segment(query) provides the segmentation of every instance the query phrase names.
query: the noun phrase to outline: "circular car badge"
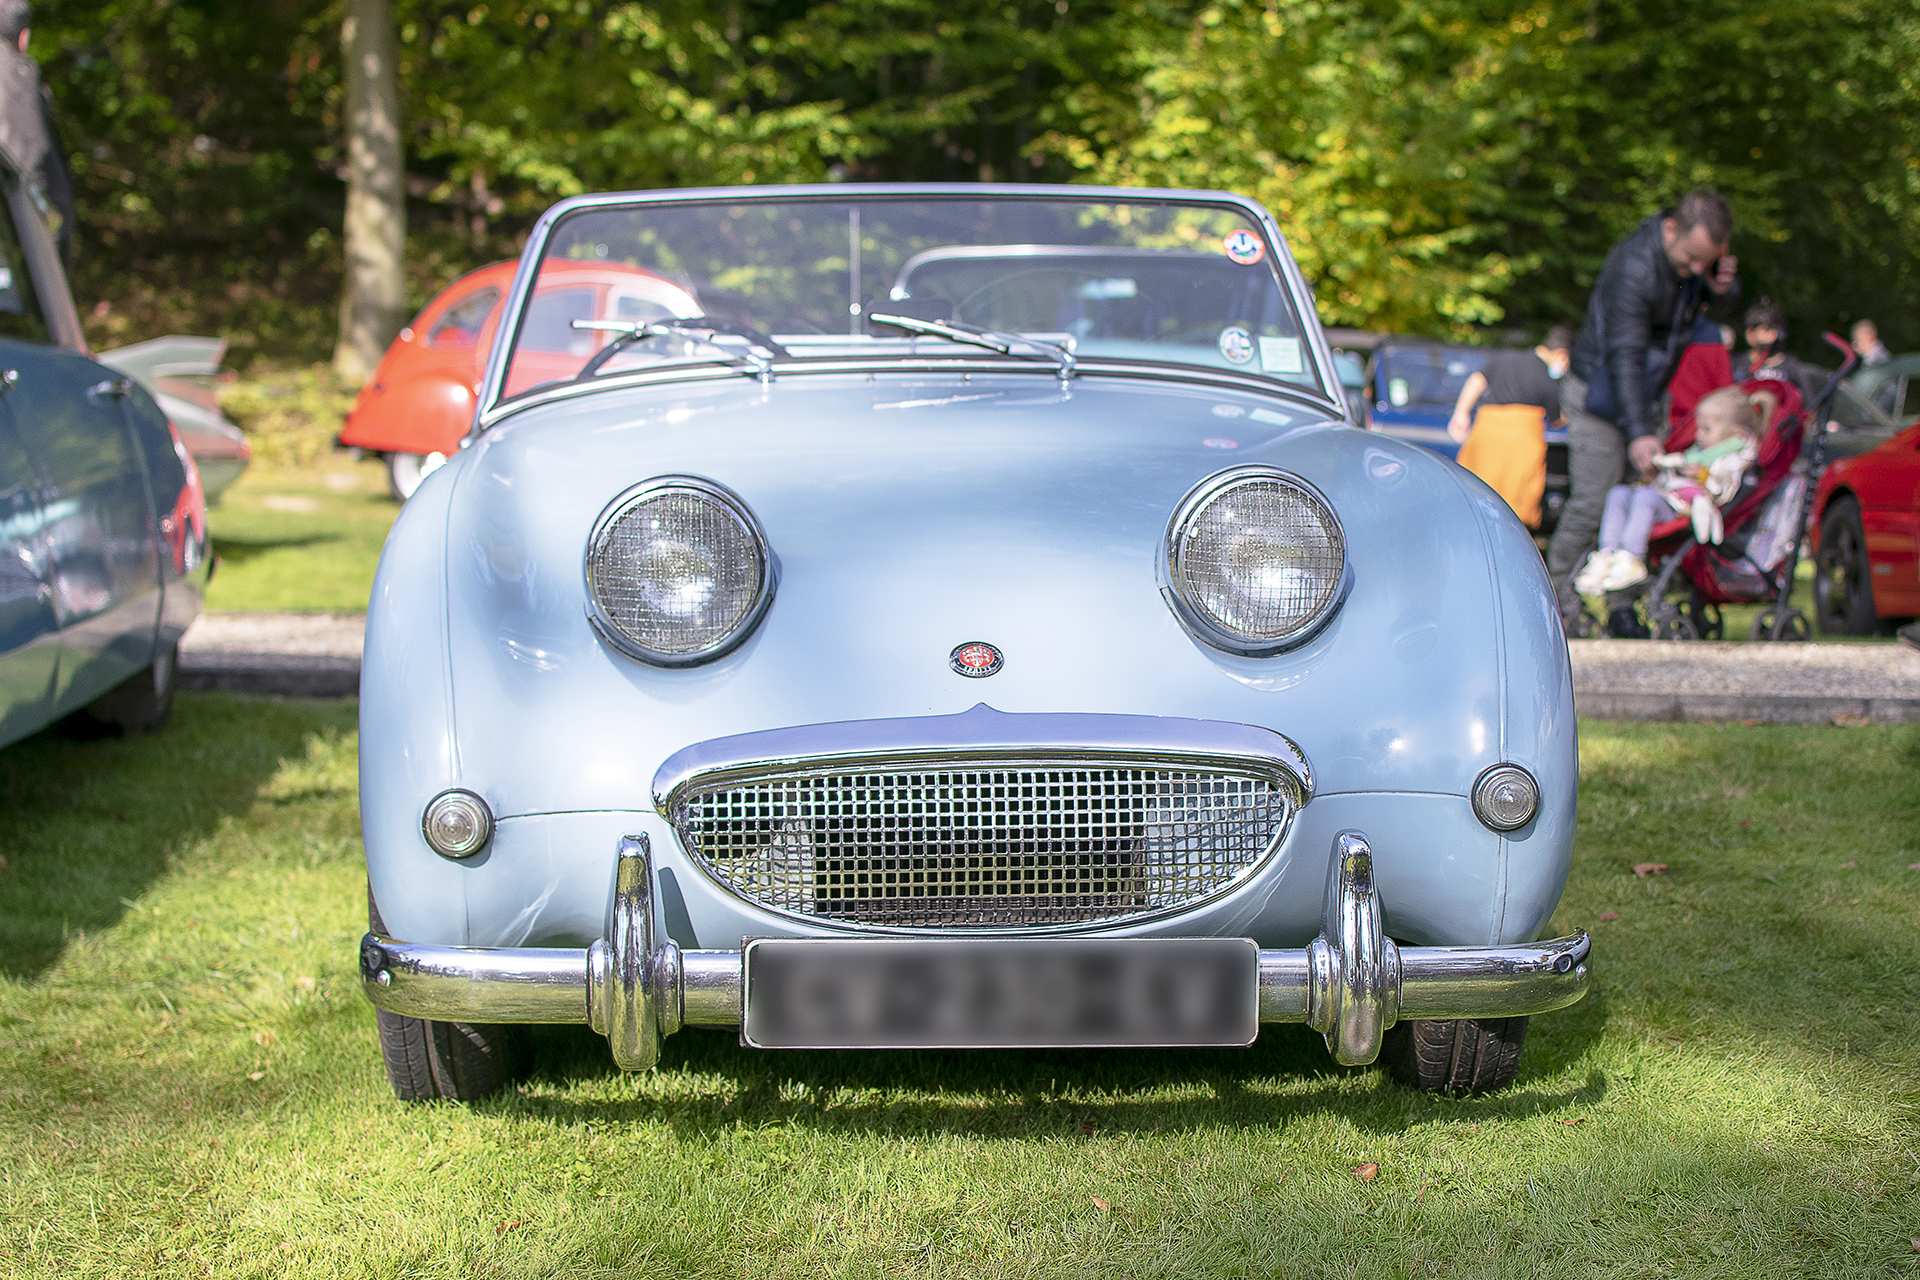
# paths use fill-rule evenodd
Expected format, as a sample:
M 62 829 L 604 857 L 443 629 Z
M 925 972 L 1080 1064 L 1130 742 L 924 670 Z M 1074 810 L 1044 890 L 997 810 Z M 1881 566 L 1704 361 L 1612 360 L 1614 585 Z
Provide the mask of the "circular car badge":
M 1254 345 L 1251 335 L 1243 328 L 1236 326 L 1225 329 L 1221 334 L 1218 341 L 1219 350 L 1231 364 L 1242 365 L 1251 361 L 1254 355 Z
M 995 646 L 985 642 L 968 642 L 955 647 L 950 654 L 950 666 L 958 674 L 972 678 L 980 678 L 990 676 L 998 672 L 1003 664 L 1003 656 Z
M 1260 238 L 1251 231 L 1243 228 L 1227 234 L 1223 239 L 1223 248 L 1230 260 L 1236 264 L 1250 266 L 1258 263 L 1264 258 L 1265 247 Z

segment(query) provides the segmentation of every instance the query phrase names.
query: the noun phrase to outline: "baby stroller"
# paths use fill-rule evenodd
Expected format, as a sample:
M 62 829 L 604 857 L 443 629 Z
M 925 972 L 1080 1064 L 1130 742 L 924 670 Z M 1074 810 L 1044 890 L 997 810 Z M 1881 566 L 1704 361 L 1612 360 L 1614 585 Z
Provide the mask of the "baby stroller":
M 1820 428 L 1838 387 L 1857 360 L 1849 345 L 1830 332 L 1825 339 L 1844 353 L 1846 358 L 1807 407 L 1793 384 L 1773 379 L 1752 379 L 1739 384 L 1744 392 L 1769 394 L 1776 403 L 1758 447 L 1758 454 L 1733 499 L 1722 509 L 1723 539 L 1719 544 L 1698 542 L 1686 515 L 1652 528 L 1648 551 L 1649 577 L 1638 588 L 1651 637 L 1664 640 L 1724 639 L 1723 604 L 1769 604 L 1752 623 L 1750 640 L 1807 640 L 1810 633 L 1806 616 L 1788 604 L 1811 506 L 1813 483 L 1824 460 Z M 1693 405 L 1712 385 L 1694 392 L 1664 446 L 1669 453 L 1683 450 L 1694 441 Z M 1808 466 L 1798 466 L 1810 431 L 1814 442 L 1807 452 Z M 1683 393 L 1675 386 L 1676 404 Z

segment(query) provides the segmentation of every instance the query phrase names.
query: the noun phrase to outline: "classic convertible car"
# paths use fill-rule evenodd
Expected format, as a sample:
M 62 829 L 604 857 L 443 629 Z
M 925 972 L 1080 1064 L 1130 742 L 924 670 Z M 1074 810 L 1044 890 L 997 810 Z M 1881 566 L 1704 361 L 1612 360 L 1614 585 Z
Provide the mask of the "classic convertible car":
M 393 497 L 406 502 L 423 479 L 456 451 L 471 422 L 486 355 L 491 348 L 501 311 L 500 300 L 513 279 L 515 264 L 502 261 L 471 272 L 444 288 L 392 342 L 346 417 L 339 443 L 377 453 L 386 463 Z M 698 301 L 665 279 L 620 263 L 596 261 L 557 263 L 543 277 L 518 339 L 523 378 L 544 359 L 559 359 L 564 369 L 578 347 L 593 348 L 593 334 L 569 327 L 583 315 L 619 320 L 681 318 L 699 315 Z
M 18 176 L 20 168 L 0 154 L 0 747 L 64 718 L 87 732 L 144 732 L 164 725 L 172 705 L 180 637 L 199 612 L 211 567 L 205 503 L 196 467 L 172 422 L 141 384 L 89 355 L 40 195 Z
M 834 186 L 602 195 L 562 201 L 536 227 L 504 299 L 470 434 L 406 505 L 382 555 L 365 638 L 360 775 L 371 923 L 358 958 L 392 1085 L 403 1099 L 479 1097 L 511 1077 L 519 1023 L 585 1023 L 607 1037 L 617 1066 L 645 1070 L 680 1027 L 724 1027 L 762 1048 L 1246 1045 L 1269 1023 L 1308 1023 L 1345 1065 L 1376 1061 L 1420 1089 L 1486 1089 L 1513 1080 L 1527 1019 L 1582 998 L 1589 942 L 1582 932 L 1542 941 L 1569 869 L 1577 791 L 1569 662 L 1540 557 L 1505 503 L 1465 471 L 1407 443 L 1353 429 L 1309 293 L 1270 215 L 1232 194 L 1059 187 Z M 552 283 L 601 262 L 673 282 L 698 314 L 623 318 L 584 293 L 557 317 Z

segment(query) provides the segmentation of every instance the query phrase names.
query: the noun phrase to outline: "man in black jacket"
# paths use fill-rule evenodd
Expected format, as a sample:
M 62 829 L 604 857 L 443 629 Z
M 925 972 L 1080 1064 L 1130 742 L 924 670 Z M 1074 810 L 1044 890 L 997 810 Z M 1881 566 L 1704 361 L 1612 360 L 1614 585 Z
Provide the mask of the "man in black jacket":
M 1735 259 L 1727 255 L 1733 219 L 1725 198 L 1709 187 L 1688 192 L 1675 207 L 1650 217 L 1610 251 L 1595 284 L 1560 400 L 1568 423 L 1570 493 L 1549 548 L 1548 567 L 1569 636 L 1586 635 L 1588 621 L 1570 581 L 1597 538 L 1608 490 L 1623 481 L 1628 465 L 1646 475 L 1667 431 L 1657 409 L 1684 342 L 1703 308 L 1711 302 L 1730 305 L 1738 293 Z M 1616 634 L 1641 634 L 1629 597 L 1609 600 L 1609 629 Z

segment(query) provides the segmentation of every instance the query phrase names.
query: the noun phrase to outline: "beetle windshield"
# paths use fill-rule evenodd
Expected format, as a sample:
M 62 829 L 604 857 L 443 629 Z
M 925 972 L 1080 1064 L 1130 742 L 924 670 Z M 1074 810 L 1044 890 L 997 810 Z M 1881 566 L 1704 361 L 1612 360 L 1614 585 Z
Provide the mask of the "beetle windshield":
M 1010 344 L 1008 357 L 1055 369 L 1046 344 L 1066 351 L 1088 372 L 1102 359 L 1186 364 L 1261 376 L 1324 392 L 1329 384 L 1317 368 L 1273 245 L 1259 224 L 1238 207 L 1196 201 L 1085 199 L 1010 194 L 993 198 L 905 192 L 864 195 L 598 204 L 562 216 L 543 243 L 537 276 L 513 328 L 503 393 L 507 397 L 577 379 L 677 367 L 759 369 L 775 354 L 783 370 L 814 361 L 886 363 L 938 356 L 981 356 L 980 344 L 873 318 L 887 316 L 1037 340 Z M 705 324 L 711 336 L 692 341 L 675 320 Z

